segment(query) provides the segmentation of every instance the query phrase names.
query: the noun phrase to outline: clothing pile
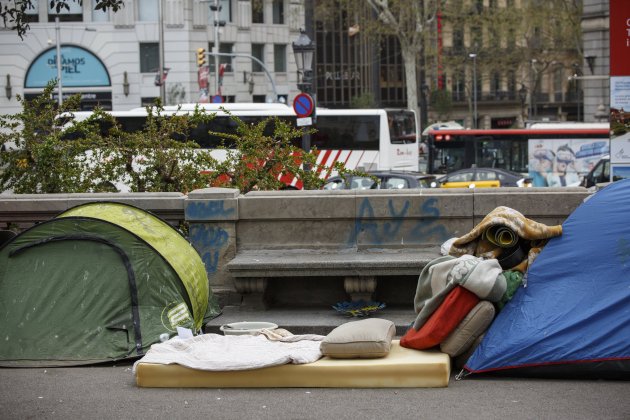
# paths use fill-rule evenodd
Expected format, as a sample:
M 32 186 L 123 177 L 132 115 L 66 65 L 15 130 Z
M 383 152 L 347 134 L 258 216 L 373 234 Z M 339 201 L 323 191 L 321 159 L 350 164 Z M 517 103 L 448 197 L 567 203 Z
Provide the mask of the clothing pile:
M 548 226 L 529 219 L 516 210 L 501 205 L 491 212 L 466 235 L 447 241 L 441 249 L 445 255 L 428 263 L 420 274 L 414 300 L 416 318 L 411 327 L 400 341 L 401 346 L 423 350 L 437 346 L 445 353 L 464 360 L 478 344 L 497 313 L 512 297 L 519 287 L 526 284 L 527 270 L 549 239 L 562 234 L 562 226 Z

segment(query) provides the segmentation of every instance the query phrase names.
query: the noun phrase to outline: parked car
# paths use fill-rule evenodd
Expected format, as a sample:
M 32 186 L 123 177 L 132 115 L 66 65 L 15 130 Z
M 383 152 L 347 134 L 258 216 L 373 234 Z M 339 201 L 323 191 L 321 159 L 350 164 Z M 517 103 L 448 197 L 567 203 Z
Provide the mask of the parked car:
M 472 188 L 495 187 L 532 187 L 532 182 L 531 178 L 526 177 L 519 173 L 497 168 L 480 168 L 474 167 L 472 168 L 457 170 L 435 180 L 440 188 Z
M 599 183 L 604 183 L 610 181 L 610 155 L 606 155 L 601 158 L 583 179 L 580 185 L 584 187 L 589 188 Z
M 354 189 L 358 189 L 362 190 L 369 189 L 407 189 L 430 188 L 434 185 L 436 177 L 432 175 L 429 175 L 417 172 L 393 171 L 374 171 L 367 174 L 371 176 L 363 176 L 351 175 L 344 177 L 338 176 L 330 177 L 327 181 L 323 188 L 327 190 Z

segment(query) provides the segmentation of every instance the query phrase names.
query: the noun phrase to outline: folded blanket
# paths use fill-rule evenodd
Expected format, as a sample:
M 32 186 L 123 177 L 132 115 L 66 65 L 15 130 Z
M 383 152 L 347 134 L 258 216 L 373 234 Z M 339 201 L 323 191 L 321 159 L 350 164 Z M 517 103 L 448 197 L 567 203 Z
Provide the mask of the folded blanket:
M 163 343 L 153 344 L 147 354 L 136 362 L 133 368 L 134 373 L 138 363 L 177 364 L 195 369 L 214 371 L 226 371 L 255 369 L 291 363 L 296 364 L 302 364 L 315 362 L 323 356 L 320 350 L 320 340 L 313 340 L 303 339 L 293 342 L 274 341 L 270 340 L 263 335 L 238 335 L 226 336 L 215 334 L 205 334 L 186 339 L 175 337 Z
M 449 254 L 453 256 L 472 255 L 483 258 L 498 259 L 518 248 L 522 241 L 527 241 L 527 250 L 522 259 L 511 266 L 505 267 L 524 272 L 538 254 L 548 239 L 562 234 L 562 225 L 548 226 L 527 218 L 516 210 L 503 206 L 499 206 L 492 211 L 476 226 L 470 232 L 454 241 L 449 250 Z
M 502 298 L 507 288 L 506 280 L 502 273 L 502 269 L 496 259 L 483 259 L 468 255 L 464 255 L 458 258 L 451 256 L 445 256 L 435 259 L 427 264 L 422 271 L 419 278 L 414 301 L 414 308 L 417 315 L 413 325 L 414 330 L 420 329 L 432 314 L 440 305 L 451 290 L 460 285 L 477 295 L 480 299 L 497 302 Z

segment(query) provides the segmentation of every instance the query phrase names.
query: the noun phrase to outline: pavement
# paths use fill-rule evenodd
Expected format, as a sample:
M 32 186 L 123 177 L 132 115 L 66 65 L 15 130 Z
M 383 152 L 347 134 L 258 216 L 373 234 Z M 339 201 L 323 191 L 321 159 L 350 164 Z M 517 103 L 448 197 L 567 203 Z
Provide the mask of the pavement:
M 373 389 L 339 388 L 198 389 L 194 388 L 140 388 L 136 386 L 132 360 L 91 366 L 56 368 L 0 368 L 0 418 L 5 419 L 203 419 L 358 419 L 480 419 L 554 419 L 587 420 L 630 419 L 630 381 L 620 381 L 477 377 L 472 376 L 456 381 L 456 368 L 452 373 L 448 388 L 395 388 Z M 241 321 L 269 321 L 296 334 L 308 333 L 326 334 L 336 326 L 353 319 L 340 314 L 331 308 L 248 310 L 238 307 L 226 306 L 222 315 L 207 323 L 206 332 L 217 332 L 222 324 Z M 395 321 L 398 334 L 405 330 L 414 317 L 413 308 L 386 308 L 372 315 Z

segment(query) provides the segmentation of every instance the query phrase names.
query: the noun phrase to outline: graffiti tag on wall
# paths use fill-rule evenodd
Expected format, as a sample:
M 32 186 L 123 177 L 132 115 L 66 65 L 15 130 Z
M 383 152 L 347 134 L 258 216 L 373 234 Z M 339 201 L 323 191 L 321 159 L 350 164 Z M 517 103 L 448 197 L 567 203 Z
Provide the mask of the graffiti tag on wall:
M 440 212 L 436 205 L 438 199 L 432 198 L 425 201 L 414 208 L 409 200 L 405 200 L 402 204 L 396 206 L 393 199 L 388 200 L 386 221 L 381 221 L 375 218 L 374 210 L 369 199 L 365 198 L 361 203 L 358 216 L 355 222 L 355 227 L 349 239 L 349 244 L 353 245 L 362 237 L 361 242 L 376 245 L 390 244 L 399 242 L 412 244 L 441 243 L 450 237 L 445 227 L 439 222 Z

